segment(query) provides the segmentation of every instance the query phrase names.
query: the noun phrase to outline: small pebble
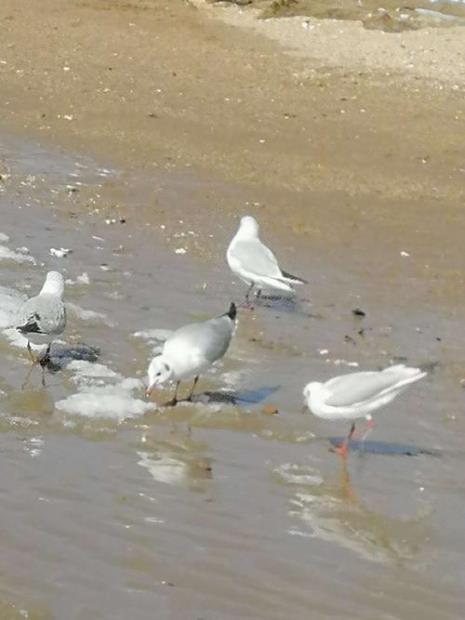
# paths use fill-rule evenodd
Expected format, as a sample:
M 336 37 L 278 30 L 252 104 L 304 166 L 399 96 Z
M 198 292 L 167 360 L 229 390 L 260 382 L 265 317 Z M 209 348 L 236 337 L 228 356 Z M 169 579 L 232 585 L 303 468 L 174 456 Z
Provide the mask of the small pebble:
M 271 403 L 267 403 L 262 407 L 261 411 L 263 414 L 270 415 L 276 415 L 280 412 L 279 411 L 277 407 Z

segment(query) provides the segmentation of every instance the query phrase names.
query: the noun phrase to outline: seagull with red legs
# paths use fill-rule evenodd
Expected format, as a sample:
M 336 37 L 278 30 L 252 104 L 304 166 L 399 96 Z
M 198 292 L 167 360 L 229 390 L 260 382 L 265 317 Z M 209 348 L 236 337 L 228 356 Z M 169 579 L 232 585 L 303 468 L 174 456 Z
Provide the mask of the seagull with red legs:
M 418 368 L 409 367 L 404 365 L 394 365 L 379 371 L 357 372 L 338 376 L 323 383 L 319 382 L 310 382 L 304 388 L 303 393 L 307 407 L 316 416 L 326 420 L 351 422 L 349 434 L 340 446 L 335 449 L 343 458 L 347 457 L 351 441 L 355 433 L 355 420 L 365 418 L 368 422 L 368 427 L 362 438 L 364 440 L 373 427 L 372 413 L 388 404 L 411 384 L 425 377 L 427 373 Z

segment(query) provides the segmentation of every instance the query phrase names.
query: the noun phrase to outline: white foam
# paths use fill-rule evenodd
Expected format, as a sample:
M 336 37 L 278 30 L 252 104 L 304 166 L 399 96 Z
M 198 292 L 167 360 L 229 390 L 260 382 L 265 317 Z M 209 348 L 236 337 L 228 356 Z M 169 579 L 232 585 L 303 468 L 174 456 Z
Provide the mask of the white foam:
M 134 397 L 131 393 L 136 389 L 140 389 L 144 386 L 140 380 L 133 378 L 126 378 L 118 384 L 85 386 L 77 393 L 71 395 L 55 404 L 56 409 L 72 415 L 98 419 L 111 419 L 120 422 L 124 420 L 141 416 L 153 408 L 153 404 Z
M 27 298 L 26 296 L 13 289 L 0 286 L 0 329 L 4 329 L 13 325 L 18 311 L 21 305 Z
M 14 251 L 3 245 L 0 245 L 0 260 L 9 260 L 17 262 L 30 262 L 36 265 L 36 262 L 34 258 L 28 254 L 21 252 Z
M 140 338 L 144 340 L 151 345 L 152 349 L 152 355 L 158 355 L 162 353 L 163 349 L 164 343 L 174 332 L 174 330 L 162 329 L 152 329 L 148 330 L 138 331 L 133 334 L 135 338 Z
M 90 278 L 87 272 L 83 272 L 83 273 L 77 276 L 75 280 L 74 280 L 70 278 L 66 279 L 65 283 L 72 286 L 77 284 L 82 285 L 89 285 L 90 283 Z
M 165 342 L 174 332 L 174 330 L 162 329 L 151 329 L 149 330 L 138 331 L 134 333 L 134 337 L 141 338 L 148 341 L 152 341 Z
M 83 360 L 73 360 L 67 365 L 67 369 L 74 372 L 73 381 L 78 384 L 85 384 L 90 385 L 101 384 L 106 379 L 122 380 L 122 376 L 103 364 L 93 363 Z
M 76 318 L 81 320 L 86 321 L 97 323 L 103 323 L 109 326 L 114 326 L 114 324 L 108 321 L 106 314 L 97 312 L 92 310 L 87 310 L 82 308 L 76 304 L 68 302 L 66 304 L 66 309 L 68 313 Z
M 14 327 L 19 310 L 21 306 L 26 300 L 27 296 L 13 289 L 0 286 L 0 328 L 3 334 L 13 346 L 20 348 L 26 348 L 27 344 L 27 339 L 20 333 Z M 31 348 L 38 351 L 42 350 L 43 346 L 31 344 Z
M 317 487 L 323 485 L 323 479 L 319 473 L 311 467 L 303 465 L 299 465 L 291 463 L 285 463 L 274 469 L 275 474 L 286 483 L 300 485 L 309 485 L 313 487 Z
M 0 243 L 5 243 L 9 241 L 9 236 L 4 233 L 0 232 Z
M 3 329 L 3 333 L 12 345 L 18 348 L 26 348 L 28 339 L 15 329 L 13 326 L 12 328 Z M 31 349 L 38 351 L 40 351 L 45 348 L 46 345 L 37 344 L 30 342 Z
M 50 248 L 49 253 L 53 256 L 59 258 L 63 258 L 67 256 L 74 250 L 71 250 L 73 249 L 60 247 L 61 248 Z
M 41 455 L 43 446 L 45 442 L 42 437 L 32 437 L 25 441 L 24 448 L 27 453 L 33 458 Z
M 156 481 L 168 484 L 177 484 L 185 482 L 188 475 L 188 468 L 185 462 L 168 455 L 155 455 L 145 452 L 138 452 L 139 459 L 138 464 L 148 470 L 149 472 Z

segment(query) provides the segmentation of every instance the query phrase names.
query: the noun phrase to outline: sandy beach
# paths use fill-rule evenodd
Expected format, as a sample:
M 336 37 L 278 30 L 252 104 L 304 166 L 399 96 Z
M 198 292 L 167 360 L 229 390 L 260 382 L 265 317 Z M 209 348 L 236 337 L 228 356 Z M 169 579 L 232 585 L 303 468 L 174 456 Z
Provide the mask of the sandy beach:
M 362 247 L 379 263 L 407 245 L 417 257 L 428 278 L 440 268 L 447 236 L 449 289 L 457 290 L 460 282 L 457 270 L 462 263 L 461 228 L 463 224 L 463 134 L 465 122 L 463 102 L 462 28 L 430 29 L 394 34 L 363 29 L 359 23 L 322 20 L 308 34 L 298 16 L 287 20 L 257 20 L 252 12 L 230 4 L 194 2 L 124 2 L 47 0 L 41 4 L 5 0 L 0 9 L 3 36 L 0 45 L 0 67 L 3 97 L 0 103 L 1 123 L 9 130 L 39 139 L 43 143 L 95 154 L 130 173 L 153 174 L 153 190 L 143 196 L 144 217 L 159 219 L 157 172 L 195 173 L 207 180 L 208 191 L 201 190 L 189 215 L 192 225 L 205 231 L 206 252 L 218 252 L 208 239 L 212 232 L 210 213 L 220 211 L 227 222 L 244 206 L 281 235 L 292 234 L 302 246 L 311 243 L 348 265 Z M 245 200 L 239 206 L 234 193 L 223 191 L 222 183 L 241 184 Z M 352 250 L 339 256 L 340 245 Z M 176 204 L 170 205 L 171 214 L 177 218 Z M 284 222 L 278 215 L 286 210 Z
M 463 253 L 465 179 L 464 32 L 459 25 L 418 27 L 424 0 L 414 0 L 406 21 L 388 0 L 388 18 L 371 1 L 351 3 L 345 19 L 315 18 L 322 5 L 309 0 L 279 3 L 279 18 L 262 19 L 273 5 L 267 0 L 244 4 L 188 0 L 5 0 L 0 3 L 0 329 L 0 422 L 3 481 L 0 616 L 14 620 L 158 618 L 301 620 L 305 617 L 371 620 L 375 617 L 460 620 L 463 615 L 463 404 L 464 352 L 460 337 L 465 319 L 465 271 Z M 148 403 L 142 394 L 146 365 L 158 342 L 152 333 L 219 314 L 246 292 L 225 265 L 225 249 L 244 213 L 255 215 L 284 268 L 307 279 L 294 304 L 267 302 L 253 312 L 240 310 L 238 329 L 224 363 L 200 380 L 200 401 L 164 408 L 168 388 Z M 310 379 L 402 362 L 427 368 L 428 377 L 380 418 L 374 434 L 382 453 L 355 454 L 342 469 L 327 439 L 347 431 L 302 414 L 302 388 Z M 64 271 L 66 301 L 72 304 L 65 342 L 90 344 L 101 351 L 98 365 L 79 365 L 47 376 L 46 391 L 34 373 L 28 390 L 20 390 L 29 361 L 4 333 L 13 307 L 23 295 L 39 290 L 46 267 Z M 65 259 L 50 255 L 51 248 L 70 249 Z M 400 448 L 402 455 L 382 452 L 383 446 Z

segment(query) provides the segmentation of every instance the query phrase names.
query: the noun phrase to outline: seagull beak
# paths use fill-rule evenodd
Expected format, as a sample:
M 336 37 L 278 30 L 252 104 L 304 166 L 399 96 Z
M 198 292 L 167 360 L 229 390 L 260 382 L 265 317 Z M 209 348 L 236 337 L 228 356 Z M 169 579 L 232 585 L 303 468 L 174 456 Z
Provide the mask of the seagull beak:
M 148 398 L 151 396 L 153 388 L 153 385 L 151 385 L 147 387 L 145 391 L 145 397 Z
M 301 414 L 304 414 L 308 412 L 308 408 L 307 404 L 304 404 L 301 409 Z

